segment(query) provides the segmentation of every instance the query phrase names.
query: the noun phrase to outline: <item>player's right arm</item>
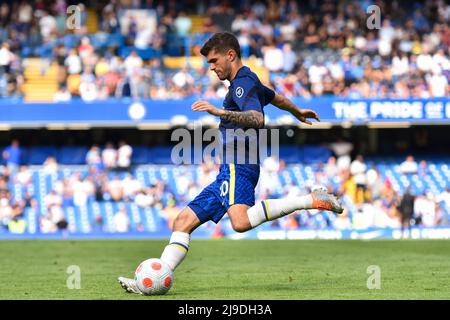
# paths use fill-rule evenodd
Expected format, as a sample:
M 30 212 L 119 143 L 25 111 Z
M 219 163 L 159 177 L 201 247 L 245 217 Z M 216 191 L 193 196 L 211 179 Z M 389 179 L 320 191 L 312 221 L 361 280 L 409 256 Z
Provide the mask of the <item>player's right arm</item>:
M 315 119 L 320 122 L 320 120 L 316 112 L 310 109 L 301 109 L 294 104 L 289 99 L 278 93 L 276 93 L 273 99 L 270 103 L 275 106 L 290 113 L 299 120 L 307 124 L 312 124 L 307 118 Z
M 245 128 L 262 128 L 264 125 L 264 118 L 262 113 L 255 110 L 237 111 L 232 111 L 223 109 L 219 109 L 214 106 L 206 101 L 199 100 L 192 105 L 192 110 L 197 111 L 206 111 L 211 114 L 217 116 L 221 118 L 237 124 Z

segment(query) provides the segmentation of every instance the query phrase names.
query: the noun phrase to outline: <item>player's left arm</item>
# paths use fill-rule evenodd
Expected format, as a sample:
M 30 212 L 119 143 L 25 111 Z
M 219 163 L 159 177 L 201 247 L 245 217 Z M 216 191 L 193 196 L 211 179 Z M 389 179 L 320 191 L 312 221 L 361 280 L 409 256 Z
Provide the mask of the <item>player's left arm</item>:
M 310 109 L 301 109 L 294 104 L 289 99 L 276 92 L 274 97 L 270 103 L 278 108 L 289 112 L 299 120 L 309 125 L 313 124 L 307 119 L 310 118 L 315 119 L 320 122 L 319 117 L 316 112 Z

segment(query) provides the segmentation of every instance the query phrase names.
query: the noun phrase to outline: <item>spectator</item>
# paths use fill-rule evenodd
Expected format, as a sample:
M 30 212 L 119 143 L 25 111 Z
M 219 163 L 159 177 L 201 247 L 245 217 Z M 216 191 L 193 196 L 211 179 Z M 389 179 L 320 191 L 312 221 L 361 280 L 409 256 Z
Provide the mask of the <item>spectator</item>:
M 93 73 L 93 68 L 90 66 L 85 66 L 84 70 L 80 77 L 80 81 L 79 90 L 81 96 L 83 100 L 88 101 L 92 101 L 97 99 L 98 97 L 98 90 L 97 86 L 95 82 L 95 76 Z
M 63 203 L 62 197 L 55 191 L 57 190 L 51 190 L 49 194 L 44 197 L 44 202 L 47 208 L 50 208 L 54 206 L 61 206 Z
M 42 37 L 44 40 L 44 42 L 49 42 L 52 38 L 56 37 L 57 31 L 57 25 L 55 17 L 51 15 L 46 11 L 45 12 L 44 10 L 43 15 L 40 19 L 39 24 L 41 32 Z
M 127 144 L 123 139 L 119 143 L 119 147 L 117 153 L 117 166 L 119 169 L 129 171 L 130 169 L 133 150 L 131 146 Z
M 128 57 L 124 60 L 124 64 L 126 72 L 126 76 L 130 77 L 131 76 L 133 75 L 136 70 L 139 71 L 141 67 L 142 69 L 143 63 L 143 62 L 142 58 L 138 55 L 136 51 L 132 51 Z
M 187 194 L 185 201 L 188 202 L 192 201 L 201 191 L 201 190 L 196 182 L 192 181 L 189 185 L 187 189 L 186 196 Z
M 253 56 L 262 58 L 272 77 L 277 77 L 279 72 L 291 74 L 302 68 L 308 71 L 312 68 L 311 74 L 297 74 L 295 95 L 324 95 L 331 94 L 352 98 L 377 97 L 381 98 L 434 97 L 445 97 L 449 93 L 447 76 L 450 62 L 447 53 L 450 42 L 446 23 L 449 9 L 439 2 L 435 9 L 422 11 L 405 9 L 402 14 L 413 17 L 404 23 L 404 31 L 400 26 L 401 17 L 396 15 L 397 6 L 387 6 L 384 0 L 380 2 L 387 17 L 378 33 L 371 30 L 358 28 L 365 15 L 364 10 L 356 11 L 339 9 L 331 15 L 327 5 L 316 7 L 312 4 L 303 4 L 301 10 L 295 1 L 277 3 L 269 0 L 268 4 L 258 2 L 249 6 L 248 10 L 238 14 L 227 4 L 211 5 L 200 12 L 207 11 L 202 32 L 206 33 L 231 29 L 238 37 L 244 57 Z M 67 5 L 64 0 L 58 0 L 49 9 L 39 3 L 35 21 L 28 4 L 22 3 L 13 10 L 18 14 L 11 19 L 12 8 L 5 3 L 0 20 L 4 28 L 0 29 L 0 41 L 9 42 L 9 47 L 0 49 L 0 67 L 9 71 L 0 76 L 0 96 L 22 97 L 20 88 L 23 81 L 20 58 L 15 52 L 25 56 L 41 54 L 46 57 L 47 43 L 60 34 L 73 32 L 65 30 L 64 16 Z M 192 90 L 173 90 L 170 83 L 153 83 L 145 87 L 149 79 L 141 72 L 145 62 L 133 52 L 126 60 L 126 72 L 122 72 L 111 65 L 111 74 L 105 72 L 105 60 L 95 70 L 96 87 L 91 82 L 83 83 L 81 92 L 86 99 L 103 99 L 110 96 L 144 98 L 149 96 L 148 91 L 154 90 L 150 97 L 167 98 L 179 98 L 192 95 Z M 178 17 L 159 6 L 157 10 L 161 16 L 153 36 L 150 29 L 141 27 L 132 16 L 127 37 L 137 47 L 143 49 L 151 47 L 168 55 L 179 44 L 169 43 L 171 35 L 178 34 L 182 37 L 189 35 L 193 23 L 182 8 Z M 78 94 L 80 84 L 77 76 L 86 66 L 93 67 L 110 54 L 103 45 L 95 48 L 86 35 L 86 7 L 80 3 L 81 28 L 74 30 L 75 35 L 83 36 L 78 48 L 80 56 L 70 54 L 68 59 L 64 45 L 58 45 L 53 51 L 59 65 L 65 64 L 68 68 L 68 78 L 61 70 L 58 81 L 61 86 L 66 86 L 73 96 Z M 120 31 L 117 13 L 122 7 L 116 3 L 108 3 L 98 10 L 102 14 L 98 28 L 106 33 Z M 317 68 L 315 60 L 325 54 L 327 60 L 335 62 L 326 64 L 327 74 L 322 74 Z M 282 60 L 280 50 L 287 44 L 293 44 L 291 58 Z M 192 88 L 197 92 L 212 94 L 204 84 Z M 293 57 L 298 58 L 299 65 L 292 68 Z M 71 99 L 66 93 L 56 101 Z M 184 54 L 186 48 L 182 41 L 180 54 Z M 112 78 L 106 85 L 106 74 Z M 112 56 L 110 60 L 121 60 L 116 56 Z M 144 6 L 155 8 L 154 4 Z M 103 56 L 98 57 L 95 50 Z
M 103 166 L 102 162 L 102 158 L 100 155 L 100 150 L 98 146 L 97 145 L 93 145 L 87 153 L 86 156 L 86 162 L 89 166 L 90 168 L 94 168 L 97 172 L 101 171 Z
M 56 230 L 66 230 L 68 227 L 68 223 L 65 217 L 64 212 L 61 206 L 52 206 L 49 210 L 49 216 L 53 225 L 54 225 Z
M 32 183 L 32 176 L 30 171 L 28 168 L 28 166 L 22 165 L 21 164 L 19 171 L 15 177 L 15 182 L 23 186 L 26 186 Z
M 436 205 L 434 201 L 433 196 L 429 191 L 423 194 L 416 197 L 414 203 L 414 215 L 416 222 L 416 224 L 426 226 L 434 226 L 436 222 Z
M 6 229 L 13 216 L 13 211 L 7 197 L 7 193 L 3 192 L 0 196 L 0 225 L 4 228 Z
M 414 197 L 411 193 L 410 187 L 408 187 L 405 192 L 402 198 L 398 207 L 398 210 L 400 214 L 400 219 L 402 235 L 403 237 L 405 228 L 406 226 L 408 229 L 408 235 L 411 236 L 411 220 L 413 219 L 414 209 L 414 202 L 415 198 Z
M 130 229 L 130 222 L 126 208 L 123 206 L 118 210 L 120 211 L 116 212 L 113 218 L 113 225 L 114 227 L 113 232 L 117 232 L 121 233 L 128 232 Z
M 450 210 L 450 191 L 450 186 L 447 186 L 445 190 L 436 197 L 436 200 L 439 204 L 439 202 L 443 202 L 443 203 L 447 209 Z M 450 213 L 450 211 L 449 211 L 449 215 Z
M 113 144 L 111 142 L 107 142 L 105 148 L 102 152 L 102 161 L 103 165 L 106 170 L 111 170 L 116 168 L 117 162 L 117 152 L 114 148 Z
M 342 170 L 349 169 L 351 164 L 351 159 L 350 155 L 354 147 L 352 143 L 346 141 L 342 138 L 338 138 L 335 142 L 329 144 L 330 149 L 332 150 L 334 154 L 337 158 L 337 160 L 336 164 L 339 170 Z
M 417 173 L 418 169 L 418 166 L 414 159 L 415 158 L 411 155 L 408 155 L 405 160 L 400 166 L 399 171 L 404 174 L 413 174 Z
M 144 208 L 149 207 L 155 204 L 155 198 L 153 193 L 152 188 L 142 188 L 142 189 L 138 191 L 134 200 L 137 206 Z
M 176 87 L 181 88 L 186 88 L 193 85 L 194 84 L 194 80 L 190 74 L 188 72 L 187 68 L 183 68 L 173 76 L 172 80 Z
M 308 73 L 309 79 L 312 85 L 321 83 L 324 77 L 328 72 L 327 68 L 324 66 L 323 62 L 324 62 L 322 57 L 318 58 L 316 63 L 315 63 L 309 68 Z
M 111 181 L 107 182 L 107 191 L 111 200 L 114 201 L 122 201 L 123 199 L 123 187 L 122 182 L 117 175 Z
M 263 191 L 268 191 L 270 195 L 276 194 L 279 184 L 275 182 L 279 181 L 278 180 L 278 171 L 280 168 L 280 163 L 279 159 L 272 155 L 263 160 L 261 173 L 260 178 L 258 183 L 260 192 Z
M 351 163 L 350 168 L 350 172 L 356 185 L 356 192 L 357 192 L 356 196 L 355 203 L 361 204 L 365 201 L 366 197 L 365 193 L 367 189 L 366 172 L 366 165 L 364 162 L 362 155 L 358 155 L 355 160 Z
M 131 174 L 127 174 L 125 178 L 122 181 L 122 186 L 124 198 L 124 200 L 129 201 L 131 201 L 135 199 L 135 197 L 142 187 L 139 181 L 132 176 Z
M 177 33 L 178 36 L 183 37 L 187 36 L 192 26 L 192 22 L 190 18 L 187 16 L 185 11 L 181 11 L 176 19 L 175 19 L 174 23 Z
M 54 98 L 54 102 L 66 102 L 71 100 L 72 96 L 70 92 L 67 87 L 68 86 L 62 85 L 56 93 L 55 92 Z
M 95 214 L 93 226 L 92 228 L 94 232 L 97 231 L 97 232 L 101 231 L 105 231 L 104 223 L 103 218 L 100 214 L 97 214 L 96 216 Z
M 422 178 L 426 176 L 429 172 L 428 170 L 428 166 L 427 161 L 423 160 L 421 160 L 418 167 L 417 174 Z
M 53 233 L 57 231 L 57 227 L 56 226 L 52 220 L 50 215 L 49 214 L 45 215 L 46 214 L 39 216 L 39 226 L 40 232 L 45 233 Z
M 380 199 L 383 186 L 383 183 L 380 174 L 378 170 L 375 166 L 372 166 L 367 172 L 366 176 L 367 180 L 367 185 L 369 190 L 370 196 L 371 201 L 376 201 Z
M 231 31 L 231 27 L 235 17 L 235 13 L 233 9 L 228 6 L 228 5 L 224 3 L 216 6 L 211 7 L 208 13 L 208 14 L 215 23 L 219 30 L 222 31 Z
M 296 29 L 298 26 L 293 18 L 299 14 L 291 14 L 292 18 L 284 20 L 281 24 L 280 28 L 280 32 L 282 36 L 284 41 L 292 42 L 295 41 L 295 37 Z
M 18 21 L 22 26 L 23 24 L 23 29 L 26 30 L 30 27 L 32 21 L 33 13 L 33 9 L 31 5 L 25 1 L 22 1 L 19 6 L 18 11 Z
M 292 51 L 292 47 L 289 43 L 285 43 L 283 46 L 283 66 L 282 68 L 283 72 L 292 72 L 296 64 L 296 60 L 297 60 L 296 54 Z
M 15 174 L 18 170 L 20 163 L 21 165 L 22 150 L 19 145 L 19 141 L 17 139 L 13 139 L 10 146 L 6 148 L 3 152 L 3 158 L 6 163 L 8 169 L 10 174 Z
M 73 202 L 75 206 L 83 207 L 87 205 L 89 194 L 93 191 L 91 185 L 89 181 L 88 180 L 84 180 L 81 178 L 81 174 L 77 172 L 72 177 L 70 182 L 73 192 Z
M 427 80 L 431 97 L 445 97 L 449 95 L 449 90 L 448 81 L 447 79 L 441 72 L 438 68 L 434 69 L 433 68 L 432 75 L 427 75 Z
M 0 76 L 4 74 L 8 74 L 10 71 L 10 67 L 14 59 L 14 54 L 9 50 L 10 46 L 7 42 L 3 42 L 1 46 L 0 51 Z
M 70 75 L 80 74 L 82 70 L 82 63 L 80 58 L 77 53 L 76 49 L 71 49 L 69 54 L 65 60 L 64 64 L 67 68 L 67 73 Z
M 23 217 L 23 209 L 21 208 L 17 205 L 15 205 L 13 209 L 14 212 L 16 207 L 17 209 L 18 207 L 18 213 L 14 213 L 10 221 L 9 222 L 7 227 L 10 233 L 17 234 L 21 234 L 25 233 L 26 229 L 26 223 Z
M 338 168 L 336 163 L 336 159 L 334 156 L 330 156 L 332 157 L 329 157 L 326 165 L 325 166 L 323 171 L 328 178 L 331 179 L 337 176 L 338 176 Z
M 90 40 L 88 37 L 84 36 L 81 40 L 80 47 L 79 45 L 78 50 L 79 56 L 84 64 L 87 64 L 88 60 L 94 53 L 94 48 L 90 42 Z
M 51 156 L 50 156 L 44 161 L 43 166 L 43 172 L 46 174 L 56 174 L 58 171 L 58 164 L 55 157 Z
M 263 160 L 262 169 L 268 173 L 272 174 L 276 174 L 278 171 L 280 167 L 280 163 L 278 158 L 272 155 Z
M 268 45 L 262 48 L 262 51 L 264 56 L 263 61 L 264 59 L 264 65 L 268 70 L 272 72 L 276 72 L 282 70 L 283 66 L 283 51 L 280 49 L 276 47 L 274 43 L 269 43 Z

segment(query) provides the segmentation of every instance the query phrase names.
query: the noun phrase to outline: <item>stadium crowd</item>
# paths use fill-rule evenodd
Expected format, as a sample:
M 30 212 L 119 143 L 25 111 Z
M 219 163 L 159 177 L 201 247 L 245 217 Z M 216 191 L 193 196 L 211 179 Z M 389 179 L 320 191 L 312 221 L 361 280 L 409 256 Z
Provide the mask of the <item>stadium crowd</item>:
M 82 169 L 72 167 L 67 174 L 61 175 L 62 166 L 52 157 L 48 157 L 41 167 L 32 167 L 20 162 L 21 146 L 15 139 L 2 153 L 4 163 L 0 171 L 0 217 L 1 227 L 15 233 L 24 233 L 26 226 L 24 211 L 31 207 L 39 216 L 39 231 L 45 233 L 71 229 L 64 209 L 71 207 L 85 207 L 88 203 L 115 202 L 120 205 L 113 219 L 113 229 L 105 224 L 102 215 L 96 215 L 91 226 L 92 230 L 111 232 L 144 231 L 144 226 L 140 222 L 131 230 L 130 214 L 124 204 L 133 203 L 141 208 L 154 208 L 158 210 L 170 226 L 180 210 L 204 188 L 212 182 L 218 172 L 218 165 L 211 161 L 200 164 L 196 179 L 188 167 L 179 167 L 175 187 L 160 179 L 146 185 L 137 175 L 131 160 L 133 148 L 124 141 L 119 141 L 116 148 L 110 141 L 102 148 L 94 144 L 87 153 Z M 273 228 L 294 229 L 363 229 L 371 227 L 384 227 L 436 226 L 449 224 L 450 187 L 440 193 L 433 193 L 426 189 L 420 193 L 411 195 L 409 207 L 405 204 L 409 193 L 398 190 L 389 178 L 381 175 L 376 166 L 368 166 L 362 156 L 350 157 L 351 147 L 329 146 L 334 152 L 326 163 L 318 163 L 312 170 L 313 174 L 302 185 L 291 181 L 283 184 L 278 178 L 285 173 L 287 166 L 283 161 L 271 156 L 262 162 L 261 176 L 256 191 L 256 200 L 296 196 L 310 192 L 316 183 L 324 186 L 341 197 L 345 208 L 344 214 L 338 216 L 328 211 L 303 210 L 269 223 Z M 417 175 L 422 180 L 430 174 L 427 162 L 423 160 L 417 163 L 411 154 L 398 167 L 398 174 Z M 37 202 L 36 194 L 35 183 L 38 178 L 32 174 L 37 168 L 46 176 L 54 177 L 52 187 L 41 194 L 42 205 Z M 223 225 L 227 220 L 227 216 L 213 231 L 216 236 L 224 235 Z
M 80 28 L 68 30 L 66 24 L 67 0 L 4 2 L 0 6 L 0 97 L 19 97 L 23 95 L 24 68 L 23 58 L 40 54 L 40 47 L 50 46 L 50 55 L 43 55 L 44 61 L 55 62 L 59 65 L 58 77 L 59 89 L 54 100 L 63 101 L 78 95 L 87 100 L 124 97 L 160 99 L 178 99 L 193 95 L 220 99 L 226 92 L 226 85 L 211 76 L 206 66 L 195 68 L 188 66 L 181 70 L 170 70 L 165 67 L 160 55 L 199 55 L 199 47 L 211 32 L 230 31 L 237 35 L 245 57 L 255 56 L 270 74 L 270 85 L 288 97 L 299 96 L 307 97 L 329 95 L 351 98 L 389 97 L 394 98 L 418 97 L 423 98 L 448 96 L 450 79 L 450 6 L 444 0 L 406 1 L 312 1 L 301 2 L 292 0 L 222 1 L 187 2 L 142 0 L 118 0 L 100 1 L 95 8 L 98 18 L 98 30 L 111 34 L 121 34 L 124 39 L 122 46 L 132 47 L 131 51 L 121 51 L 119 47 L 97 46 L 88 38 L 87 15 L 89 4 L 80 6 Z M 134 20 L 125 26 L 121 25 L 125 9 L 154 9 L 157 23 L 153 33 Z M 379 29 L 368 26 L 369 14 L 365 11 L 372 4 L 378 5 L 381 13 Z M 190 33 L 193 23 L 190 15 L 200 15 L 204 17 L 201 30 L 205 37 L 195 37 Z M 78 35 L 79 43 L 64 44 L 56 41 L 66 34 Z M 149 48 L 162 54 L 149 58 L 142 58 L 138 53 Z M 185 47 L 185 38 L 191 39 L 191 46 Z M 47 67 L 43 64 L 43 75 Z

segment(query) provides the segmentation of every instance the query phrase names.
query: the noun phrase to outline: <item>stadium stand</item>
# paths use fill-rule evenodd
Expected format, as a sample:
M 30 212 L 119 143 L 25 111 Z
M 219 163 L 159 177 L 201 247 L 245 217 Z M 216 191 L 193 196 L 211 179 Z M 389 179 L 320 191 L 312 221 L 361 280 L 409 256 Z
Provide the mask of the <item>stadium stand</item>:
M 408 99 L 409 107 L 420 99 L 430 122 L 450 118 L 448 99 L 450 91 L 450 5 L 440 0 L 412 1 L 376 1 L 383 13 L 379 30 L 366 27 L 368 1 L 207 1 L 187 4 L 181 1 L 98 1 L 93 4 L 62 0 L 52 1 L 35 0 L 22 2 L 2 1 L 0 13 L 0 105 L 3 110 L 25 107 L 30 102 L 46 102 L 56 110 L 64 102 L 72 102 L 83 107 L 94 101 L 152 101 L 156 105 L 170 108 L 168 101 L 196 98 L 222 99 L 227 91 L 227 85 L 208 73 L 208 66 L 198 52 L 200 47 L 213 32 L 228 30 L 238 35 L 244 59 L 265 83 L 290 98 L 341 99 L 346 102 L 361 99 Z M 170 161 L 171 146 L 161 143 L 152 146 L 132 145 L 131 167 L 105 169 L 104 146 L 58 144 L 53 146 L 42 138 L 21 148 L 21 160 L 14 162 L 3 153 L 3 165 L 0 171 L 0 235 L 23 234 L 34 235 L 64 232 L 92 235 L 127 234 L 167 237 L 171 222 L 181 207 L 214 177 L 217 167 L 211 164 L 199 166 L 173 166 Z M 364 230 L 372 228 L 400 228 L 397 206 L 408 185 L 416 197 L 415 225 L 426 227 L 448 226 L 450 210 L 450 162 L 449 157 L 429 154 L 414 159 L 390 155 L 388 148 L 378 157 L 364 155 L 364 142 L 351 154 L 338 154 L 335 149 L 312 144 L 282 146 L 279 159 L 269 159 L 263 163 L 263 171 L 257 193 L 258 199 L 273 198 L 306 192 L 318 181 L 342 197 L 347 213 L 338 217 L 328 212 L 303 211 L 262 226 L 260 230 Z M 80 15 L 79 24 L 73 28 L 67 25 L 67 8 L 73 4 Z M 436 101 L 443 119 L 435 117 L 433 106 L 424 105 L 428 101 Z M 231 230 L 226 219 L 220 225 L 222 235 L 230 234 Z M 218 231 L 208 224 L 203 227 L 208 236 Z M 5 127 L 7 131 L 21 115 L 17 114 Z M 332 137 L 317 139 L 329 143 Z M 365 156 L 357 160 L 358 151 Z M 32 113 L 30 107 L 22 113 Z
M 159 234 L 168 230 L 172 216 L 198 193 L 201 188 L 211 182 L 217 172 L 217 166 L 211 163 L 195 166 L 175 166 L 170 164 L 170 158 L 161 159 L 143 158 L 142 164 L 134 164 L 129 171 L 114 167 L 106 169 L 105 162 L 108 156 L 96 148 L 100 162 L 90 161 L 95 158 L 90 154 L 89 166 L 85 161 L 87 149 L 83 148 L 64 147 L 59 149 L 50 147 L 36 147 L 23 151 L 31 165 L 22 165 L 10 174 L 6 165 L 2 168 L 1 209 L 2 232 L 23 233 L 34 234 L 55 232 L 59 229 L 74 233 L 123 232 L 142 232 L 146 234 Z M 329 189 L 342 196 L 347 214 L 338 217 L 333 213 L 325 212 L 304 211 L 263 226 L 263 230 L 278 228 L 303 228 L 317 230 L 363 229 L 372 227 L 399 228 L 399 216 L 396 210 L 400 196 L 409 185 L 416 198 L 416 225 L 432 227 L 449 224 L 450 203 L 449 198 L 450 174 L 449 159 L 434 157 L 422 161 L 415 171 L 406 172 L 402 171 L 403 159 L 395 158 L 369 159 L 364 162 L 364 178 L 366 187 L 362 195 L 358 191 L 355 178 L 358 173 L 353 172 L 354 161 L 347 167 L 321 147 L 305 146 L 294 156 L 282 160 L 267 158 L 262 165 L 263 170 L 257 191 L 258 199 L 275 198 L 307 192 L 317 182 L 327 185 Z M 153 153 L 150 148 L 133 148 L 133 160 Z M 126 215 L 125 228 L 121 229 L 115 217 L 120 208 L 125 208 Z M 293 147 L 287 147 L 279 154 L 292 153 Z M 305 149 L 310 156 L 306 161 L 302 154 Z M 24 222 L 22 228 L 15 227 L 19 220 Z M 161 155 L 160 146 L 156 153 Z
M 3 2 L 2 6 L 0 64 L 3 70 L 0 83 L 0 96 L 24 96 L 30 100 L 49 100 L 49 95 L 33 96 L 36 63 L 31 57 L 39 57 L 41 75 L 53 75 L 58 68 L 58 81 L 48 79 L 48 92 L 56 93 L 67 88 L 66 99 L 78 96 L 98 99 L 127 96 L 156 99 L 179 98 L 201 94 L 210 97 L 221 97 L 225 85 L 215 80 L 210 86 L 207 81 L 197 81 L 205 76 L 205 65 L 186 63 L 173 71 L 166 57 L 198 57 L 199 46 L 215 31 L 231 31 L 238 35 L 244 57 L 260 58 L 263 68 L 259 73 L 270 85 L 288 96 L 313 96 L 332 95 L 351 98 L 369 98 L 442 97 L 448 94 L 450 70 L 449 52 L 450 36 L 450 8 L 444 1 L 416 1 L 411 3 L 404 1 L 378 1 L 384 16 L 379 30 L 365 27 L 369 2 L 350 1 L 345 3 L 326 1 L 320 5 L 314 2 L 283 1 L 279 6 L 273 1 L 259 1 L 253 4 L 237 1 L 188 5 L 181 3 L 174 6 L 161 1 L 100 1 L 98 7 L 80 6 L 80 26 L 72 31 L 65 24 L 67 1 L 50 1 L 50 6 L 41 6 L 42 1 L 35 1 L 37 10 L 30 12 L 32 3 Z M 152 9 L 146 19 L 137 20 L 141 25 L 131 18 L 127 9 Z M 188 77 L 177 82 L 172 76 L 182 68 L 189 68 Z M 74 84 L 73 75 L 78 75 L 81 79 Z

